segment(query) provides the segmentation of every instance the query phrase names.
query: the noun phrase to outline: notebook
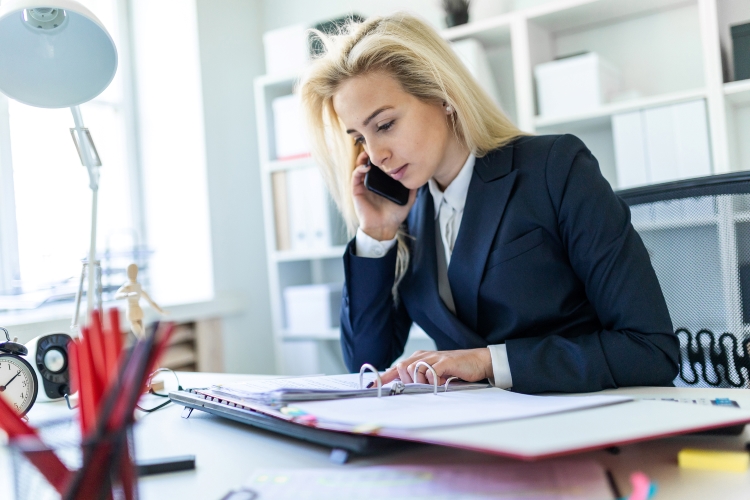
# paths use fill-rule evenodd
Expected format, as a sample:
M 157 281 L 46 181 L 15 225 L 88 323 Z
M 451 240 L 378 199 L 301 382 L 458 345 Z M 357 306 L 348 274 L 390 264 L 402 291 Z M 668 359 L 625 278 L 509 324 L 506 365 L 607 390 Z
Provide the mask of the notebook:
M 229 384 L 222 384 L 211 386 L 212 391 L 229 396 L 258 402 L 269 405 L 285 404 L 295 402 L 372 397 L 377 397 L 379 393 L 383 396 L 392 396 L 402 394 L 422 394 L 436 392 L 459 391 L 473 389 L 482 389 L 490 387 L 488 383 L 471 383 L 455 380 L 443 385 L 436 386 L 429 384 L 411 383 L 405 384 L 398 380 L 383 385 L 380 392 L 376 384 L 367 389 L 368 384 L 377 380 L 374 374 L 365 374 L 363 379 L 360 374 L 346 374 L 341 375 L 259 379 Z
M 258 500 L 270 499 L 347 500 L 354 498 L 366 498 L 370 500 L 423 499 L 437 500 L 480 499 L 591 500 L 613 499 L 613 491 L 602 466 L 591 460 L 557 460 L 533 464 L 497 464 L 410 466 L 380 466 L 340 469 L 267 469 L 257 471 L 248 482 L 245 491 L 253 492 Z

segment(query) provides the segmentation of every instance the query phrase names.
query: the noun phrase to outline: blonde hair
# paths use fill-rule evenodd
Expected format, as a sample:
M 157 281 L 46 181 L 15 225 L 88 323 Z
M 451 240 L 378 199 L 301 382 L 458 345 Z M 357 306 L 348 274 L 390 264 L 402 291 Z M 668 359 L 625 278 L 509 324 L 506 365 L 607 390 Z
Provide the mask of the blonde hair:
M 310 66 L 300 82 L 299 91 L 303 108 L 309 127 L 314 159 L 320 167 L 328 188 L 342 215 L 351 237 L 358 227 L 351 189 L 351 177 L 358 154 L 363 150 L 361 145 L 355 145 L 333 108 L 333 98 L 343 81 L 375 71 L 385 72 L 397 80 L 405 91 L 423 101 L 449 104 L 456 110 L 450 123 L 457 139 L 478 157 L 507 144 L 520 135 L 529 135 L 516 128 L 472 76 L 446 41 L 427 23 L 410 14 L 399 13 L 384 17 L 372 17 L 361 23 L 349 22 L 334 35 L 327 35 L 315 30 L 311 32 L 322 41 L 324 51 Z M 408 233 L 403 225 L 398 234 L 398 253 L 393 294 L 398 297 L 397 288 L 409 265 Z

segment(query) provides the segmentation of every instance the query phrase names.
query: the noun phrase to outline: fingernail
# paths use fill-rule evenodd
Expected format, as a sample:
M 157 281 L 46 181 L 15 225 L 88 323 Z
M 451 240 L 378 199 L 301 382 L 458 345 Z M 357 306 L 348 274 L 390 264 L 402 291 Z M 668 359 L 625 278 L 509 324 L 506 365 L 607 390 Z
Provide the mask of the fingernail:
M 373 382 L 375 381 L 371 382 L 365 387 L 368 389 L 372 387 L 373 387 L 373 386 L 375 382 Z

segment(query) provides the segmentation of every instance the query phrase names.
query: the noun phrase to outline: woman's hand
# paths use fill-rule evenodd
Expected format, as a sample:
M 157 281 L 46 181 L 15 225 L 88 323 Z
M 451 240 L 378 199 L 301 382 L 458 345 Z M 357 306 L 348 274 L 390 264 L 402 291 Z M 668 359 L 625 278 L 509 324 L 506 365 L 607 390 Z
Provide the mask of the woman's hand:
M 356 167 L 352 175 L 352 190 L 355 210 L 358 217 L 361 229 L 369 236 L 379 241 L 389 240 L 394 238 L 400 226 L 406 218 L 416 198 L 416 190 L 411 190 L 408 203 L 404 206 L 400 206 L 368 190 L 364 184 L 364 178 L 369 169 L 378 167 L 367 167 L 368 155 L 363 151 L 357 158 Z
M 485 348 L 470 349 L 449 351 L 417 351 L 405 360 L 388 369 L 381 377 L 382 383 L 385 384 L 398 378 L 404 383 L 414 382 L 434 384 L 432 372 L 425 367 L 420 366 L 416 381 L 412 379 L 417 362 L 423 361 L 431 365 L 437 374 L 439 386 L 444 384 L 449 377 L 457 377 L 465 381 L 473 382 L 493 377 L 492 362 L 489 349 Z

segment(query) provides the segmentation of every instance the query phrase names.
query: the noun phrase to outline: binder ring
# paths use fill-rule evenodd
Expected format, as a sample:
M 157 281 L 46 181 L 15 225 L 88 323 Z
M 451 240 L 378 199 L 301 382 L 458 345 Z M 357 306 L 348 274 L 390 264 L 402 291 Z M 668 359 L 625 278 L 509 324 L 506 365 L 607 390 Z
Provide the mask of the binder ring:
M 448 388 L 449 384 L 452 380 L 456 380 L 460 378 L 458 377 L 454 376 L 447 379 L 444 388 L 444 392 L 448 392 Z
M 382 397 L 382 381 L 379 373 L 377 369 L 372 365 L 368 363 L 364 363 L 361 367 L 359 375 L 359 386 L 360 390 L 364 389 L 363 384 L 363 376 L 366 370 L 372 371 L 375 374 L 377 382 L 378 390 L 378 398 Z
M 414 371 L 413 381 L 416 383 L 417 378 L 418 370 L 420 366 L 424 366 L 428 368 L 432 372 L 433 376 L 434 394 L 437 395 L 438 391 L 438 377 L 433 367 L 427 363 L 423 361 L 418 361 L 415 366 Z

